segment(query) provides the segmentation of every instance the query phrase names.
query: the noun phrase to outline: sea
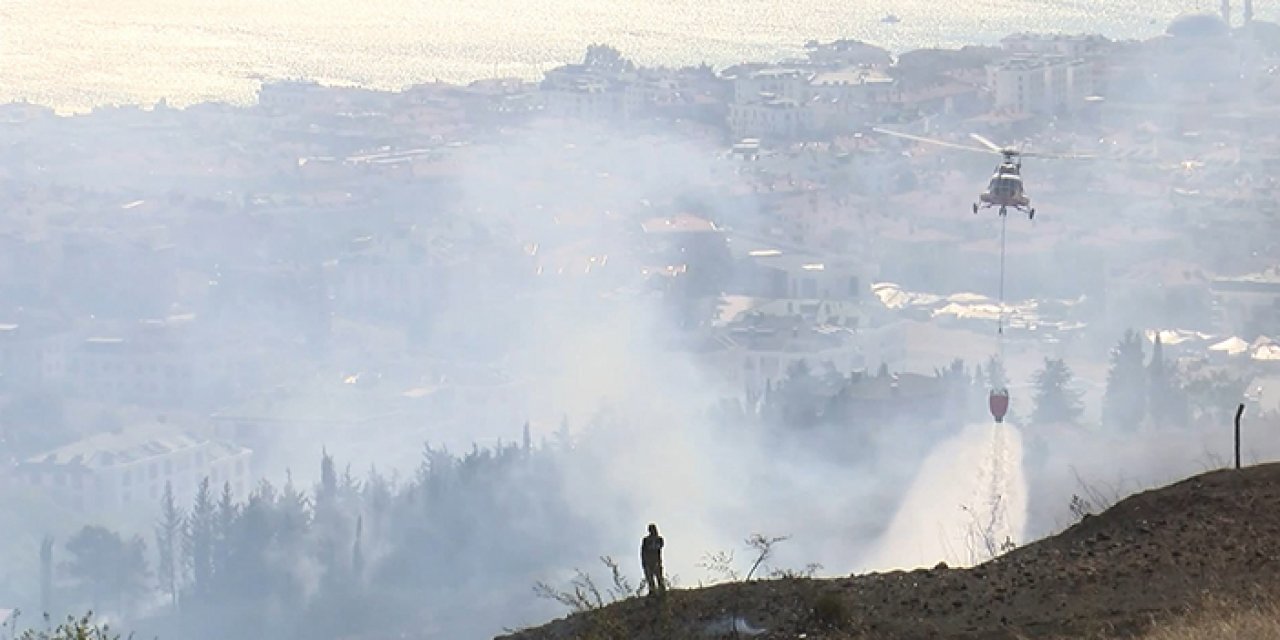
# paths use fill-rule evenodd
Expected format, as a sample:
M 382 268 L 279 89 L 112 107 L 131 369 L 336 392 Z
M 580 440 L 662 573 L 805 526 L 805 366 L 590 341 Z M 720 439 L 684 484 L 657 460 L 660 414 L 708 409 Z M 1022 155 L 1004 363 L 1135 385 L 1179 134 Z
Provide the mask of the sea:
M 62 112 L 80 112 L 102 105 L 130 104 L 151 105 L 162 99 L 174 107 L 205 101 L 251 104 L 263 80 L 306 79 L 331 84 L 393 89 L 430 81 L 464 82 L 493 77 L 537 78 L 555 66 L 580 59 L 589 43 L 609 43 L 641 65 L 685 65 L 706 63 L 719 68 L 740 62 L 778 60 L 800 55 L 806 41 L 854 38 L 900 52 L 917 48 L 995 43 L 1010 32 L 1100 33 L 1115 38 L 1142 38 L 1160 34 L 1173 18 L 1187 12 L 1219 11 L 1219 0 L 607 0 L 111 0 L 0 0 L 0 102 L 22 100 L 51 106 Z M 1258 0 L 1257 18 L 1273 20 L 1280 12 L 1280 4 Z M 894 24 L 882 20 L 891 14 L 900 20 Z

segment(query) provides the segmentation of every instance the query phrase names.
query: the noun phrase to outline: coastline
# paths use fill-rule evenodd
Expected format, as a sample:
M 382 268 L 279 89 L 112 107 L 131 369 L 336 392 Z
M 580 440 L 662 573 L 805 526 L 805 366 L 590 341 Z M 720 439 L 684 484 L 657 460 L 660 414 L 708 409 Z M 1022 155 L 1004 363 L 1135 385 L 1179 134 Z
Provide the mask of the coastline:
M 437 81 L 463 86 L 474 82 L 504 78 L 538 81 L 547 70 L 577 61 L 581 51 L 593 42 L 610 43 L 643 67 L 711 66 L 718 70 L 747 62 L 777 62 L 804 55 L 804 41 L 847 39 L 868 43 L 897 55 L 928 49 L 957 49 L 966 46 L 992 46 L 1011 32 L 1040 30 L 1036 25 L 1000 20 L 957 21 L 942 28 L 936 18 L 900 11 L 901 23 L 885 24 L 880 11 L 869 24 L 799 32 L 796 25 L 779 26 L 779 35 L 763 32 L 742 35 L 740 40 L 714 31 L 691 39 L 674 27 L 663 31 L 603 29 L 598 34 L 572 35 L 556 42 L 518 41 L 483 47 L 483 53 L 461 48 L 455 43 L 413 43 L 359 44 L 331 53 L 300 44 L 284 43 L 284 51 L 257 52 L 254 40 L 230 41 L 198 57 L 177 47 L 169 57 L 131 62 L 128 51 L 113 49 L 94 51 L 92 57 L 62 59 L 44 54 L 38 39 L 25 45 L 20 40 L 11 52 L 0 51 L 0 65 L 10 63 L 9 78 L 0 78 L 0 103 L 23 102 L 54 108 L 60 114 L 86 113 L 99 106 L 149 106 L 163 99 L 176 108 L 217 101 L 242 106 L 253 105 L 261 83 L 306 78 L 324 85 L 394 92 Z M 1160 27 L 1144 28 L 1120 15 L 1120 24 L 1104 18 L 1095 25 L 1068 23 L 1060 31 L 1100 33 L 1113 40 L 1156 33 Z M 35 59 L 36 65 L 18 64 Z

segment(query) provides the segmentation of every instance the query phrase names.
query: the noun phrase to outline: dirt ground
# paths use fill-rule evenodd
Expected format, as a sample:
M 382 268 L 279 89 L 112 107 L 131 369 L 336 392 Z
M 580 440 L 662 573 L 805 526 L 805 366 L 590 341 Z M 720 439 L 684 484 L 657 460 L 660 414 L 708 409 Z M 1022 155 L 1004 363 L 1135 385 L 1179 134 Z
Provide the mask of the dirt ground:
M 862 575 L 839 579 L 785 579 L 672 591 L 664 601 L 635 598 L 508 636 L 506 640 L 535 640 L 573 638 L 623 638 L 669 640 L 676 638 L 731 638 L 733 620 L 740 617 L 738 637 L 838 639 L 950 638 L 955 639 L 1126 637 L 1142 633 L 1155 623 L 1195 609 L 1206 601 L 1276 600 L 1280 590 L 1280 463 L 1235 470 L 1216 471 L 1129 497 L 1100 515 L 1090 516 L 1060 534 L 1020 548 L 971 569 L 937 569 Z

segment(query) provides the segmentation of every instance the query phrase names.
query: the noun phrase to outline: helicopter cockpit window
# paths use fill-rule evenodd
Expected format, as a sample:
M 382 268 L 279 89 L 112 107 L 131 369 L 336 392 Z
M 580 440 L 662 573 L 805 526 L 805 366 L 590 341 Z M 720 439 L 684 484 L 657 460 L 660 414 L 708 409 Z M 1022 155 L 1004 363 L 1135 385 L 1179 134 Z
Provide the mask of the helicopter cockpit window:
M 993 195 L 1004 197 L 1012 196 L 1016 194 L 1018 181 L 1012 177 L 1002 176 L 994 179 L 990 189 Z

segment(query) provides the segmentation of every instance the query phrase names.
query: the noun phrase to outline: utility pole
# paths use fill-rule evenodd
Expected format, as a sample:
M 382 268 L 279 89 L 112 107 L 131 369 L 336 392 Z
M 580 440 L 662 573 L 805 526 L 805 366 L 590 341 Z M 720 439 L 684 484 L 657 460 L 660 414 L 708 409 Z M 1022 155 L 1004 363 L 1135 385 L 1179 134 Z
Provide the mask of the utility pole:
M 1231 13 L 1230 0 L 1222 0 L 1221 7 L 1221 17 L 1229 28 L 1231 24 Z
M 1244 23 L 1246 26 L 1250 25 L 1253 19 L 1253 4 L 1252 0 L 1244 0 L 1243 17 Z
M 41 606 L 43 615 L 52 615 L 53 609 L 53 556 L 54 537 L 46 535 L 41 540 L 40 561 Z
M 1235 428 L 1235 444 L 1234 453 L 1235 469 L 1238 470 L 1241 468 L 1241 418 L 1245 408 L 1245 403 L 1240 403 L 1235 414 L 1234 424 Z

